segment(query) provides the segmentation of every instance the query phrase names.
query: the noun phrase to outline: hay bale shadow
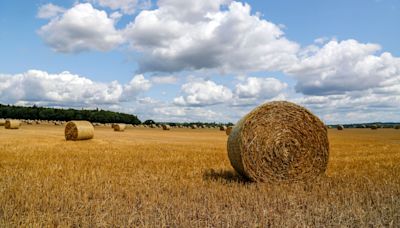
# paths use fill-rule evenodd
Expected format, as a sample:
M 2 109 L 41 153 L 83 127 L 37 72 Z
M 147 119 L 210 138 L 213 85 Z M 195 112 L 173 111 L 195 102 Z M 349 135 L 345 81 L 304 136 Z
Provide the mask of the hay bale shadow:
M 231 183 L 237 182 L 235 183 L 240 183 L 244 184 L 251 183 L 249 180 L 241 176 L 236 172 L 232 170 L 221 170 L 207 169 L 203 174 L 203 180 L 210 181 L 215 181 Z

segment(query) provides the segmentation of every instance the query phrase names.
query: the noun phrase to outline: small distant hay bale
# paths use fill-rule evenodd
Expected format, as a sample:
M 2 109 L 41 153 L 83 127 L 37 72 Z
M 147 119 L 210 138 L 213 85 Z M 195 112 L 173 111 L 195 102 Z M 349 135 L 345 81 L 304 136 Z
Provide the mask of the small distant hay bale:
M 227 129 L 227 127 L 223 125 L 221 126 L 220 127 L 220 131 L 226 131 Z
M 21 121 L 17 120 L 6 120 L 5 125 L 4 123 L 5 129 L 19 129 L 21 125 Z
M 233 128 L 232 126 L 228 126 L 226 129 L 226 135 L 228 135 L 229 136 Z
M 114 131 L 116 131 L 123 132 L 126 128 L 126 124 L 114 124 L 114 128 L 113 126 Z
M 229 136 L 227 146 L 229 159 L 235 170 L 241 175 L 252 181 L 259 182 L 284 182 L 289 183 L 299 181 L 306 181 L 311 180 L 321 175 L 326 171 L 329 155 L 329 144 L 326 127 L 321 120 L 306 109 L 293 103 L 282 101 L 277 101 L 264 104 L 254 109 L 240 120 L 234 127 Z
M 85 140 L 92 139 L 94 136 L 94 128 L 92 124 L 88 121 L 71 121 L 66 124 L 65 129 L 65 138 L 67 141 L 70 140 L 76 141 L 77 140 Z
M 400 125 L 396 125 L 395 127 L 394 125 L 394 129 L 399 130 L 400 129 Z
M 344 130 L 344 126 L 342 125 L 337 125 L 337 130 Z
M 377 130 L 378 128 L 378 126 L 376 125 L 372 125 L 370 126 L 371 130 Z
M 163 124 L 162 127 L 163 130 L 170 130 L 171 129 L 170 125 L 166 124 Z
M 6 120 L 4 119 L 0 119 L 0 126 L 4 126 L 6 122 Z
M 193 129 L 197 129 L 199 127 L 195 124 L 194 124 L 190 126 L 192 130 Z

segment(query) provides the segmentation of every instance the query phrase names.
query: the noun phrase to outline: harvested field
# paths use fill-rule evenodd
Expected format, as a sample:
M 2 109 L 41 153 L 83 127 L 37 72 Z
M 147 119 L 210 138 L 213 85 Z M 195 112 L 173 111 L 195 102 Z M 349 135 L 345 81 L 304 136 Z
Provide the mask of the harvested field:
M 107 127 L 96 127 L 94 139 L 86 141 L 66 141 L 64 137 L 64 127 L 51 125 L 27 125 L 17 131 L 10 131 L 0 128 L 0 227 L 27 226 L 35 227 L 46 226 L 145 226 L 196 227 L 213 226 L 250 227 L 261 226 L 353 226 L 358 227 L 375 226 L 400 227 L 400 131 L 392 129 L 381 129 L 375 132 L 368 129 L 347 129 L 343 131 L 329 128 L 330 156 L 326 176 L 311 184 L 267 184 L 246 182 L 235 173 L 228 159 L 226 145 L 227 135 L 217 129 L 175 129 L 169 132 L 148 128 L 127 128 L 124 134 L 116 134 Z

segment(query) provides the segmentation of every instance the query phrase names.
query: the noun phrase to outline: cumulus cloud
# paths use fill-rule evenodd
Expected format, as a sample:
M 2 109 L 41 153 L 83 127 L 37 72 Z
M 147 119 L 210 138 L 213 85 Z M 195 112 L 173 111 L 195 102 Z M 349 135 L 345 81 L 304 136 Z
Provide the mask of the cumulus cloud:
M 151 80 L 153 83 L 162 84 L 175 84 L 178 80 L 179 79 L 175 76 L 153 76 L 151 79 Z
M 170 72 L 174 71 L 200 69 L 218 69 L 224 71 L 263 70 L 278 70 L 283 69 L 294 62 L 299 48 L 297 44 L 286 39 L 282 30 L 277 25 L 262 19 L 257 14 L 253 16 L 249 5 L 234 1 L 228 4 L 226 10 L 221 10 L 221 6 L 228 1 L 198 1 L 170 0 L 160 0 L 157 9 L 142 11 L 127 27 L 125 31 L 127 41 L 137 50 L 143 53 L 144 57 L 139 62 L 142 71 L 165 71 Z M 181 10 L 183 6 L 185 10 Z
M 135 75 L 130 82 L 124 86 L 124 94 L 123 98 L 128 100 L 133 97 L 136 97 L 140 92 L 147 91 L 152 85 L 150 81 L 146 79 L 145 78 L 143 75 Z
M 195 81 L 186 83 L 187 84 L 182 85 L 181 89 L 184 94 L 183 96 L 178 97 L 174 99 L 174 103 L 178 105 L 189 106 L 200 106 L 213 105 L 223 103 L 228 101 L 232 99 L 233 95 L 232 91 L 228 88 L 222 85 L 218 85 L 214 82 L 209 80 L 205 81 L 204 80 Z
M 93 8 L 90 3 L 76 5 L 61 15 L 56 17 L 53 17 L 49 23 L 40 28 L 38 33 L 48 45 L 58 52 L 73 53 L 89 50 L 108 51 L 116 47 L 124 41 L 123 37 L 119 31 L 115 27 L 115 20 L 108 16 L 106 12 Z
M 107 104 L 115 104 L 127 100 L 127 98 L 132 98 L 139 93 L 145 91 L 150 87 L 149 82 L 140 75 L 133 77 L 132 81 L 126 85 L 122 85 L 116 81 L 106 83 L 96 82 L 84 77 L 67 72 L 63 72 L 59 74 L 50 74 L 46 72 L 37 70 L 30 70 L 24 73 L 13 75 L 0 75 L 0 101 L 6 103 L 39 103 L 45 105 L 58 105 L 62 106 L 69 105 L 73 106 L 78 105 Z
M 47 19 L 52 18 L 61 14 L 65 12 L 67 10 L 62 7 L 55 5 L 51 3 L 50 3 L 40 6 L 37 14 L 37 17 L 43 19 Z
M 287 84 L 278 80 L 274 78 L 265 78 L 249 77 L 243 82 L 245 83 L 240 83 L 236 85 L 236 89 L 235 91 L 236 95 L 240 98 L 260 98 L 269 99 L 275 97 L 280 94 L 283 90 L 287 88 Z
M 152 5 L 150 0 L 86 0 L 89 2 L 100 5 L 100 6 L 109 8 L 113 10 L 120 10 L 122 13 L 127 14 L 133 14 L 136 10 L 137 8 L 142 9 L 148 8 Z
M 393 57 L 390 53 L 385 52 L 380 55 L 375 54 L 380 50 L 380 46 L 376 44 L 366 44 L 360 43 L 355 40 L 347 40 L 339 42 L 334 40 L 327 43 L 320 48 L 315 47 L 307 53 L 295 64 L 286 70 L 287 73 L 292 75 L 298 80 L 295 91 L 310 95 L 344 94 L 348 91 L 358 91 L 387 86 L 391 81 L 400 79 L 400 58 Z

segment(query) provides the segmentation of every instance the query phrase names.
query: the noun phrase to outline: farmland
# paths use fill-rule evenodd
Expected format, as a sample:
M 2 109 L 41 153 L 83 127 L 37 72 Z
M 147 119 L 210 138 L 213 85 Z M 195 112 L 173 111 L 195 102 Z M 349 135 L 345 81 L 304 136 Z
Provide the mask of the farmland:
M 172 129 L 166 132 L 160 129 L 134 128 L 130 127 L 123 132 L 114 132 L 110 127 L 95 127 L 95 139 L 83 141 L 65 141 L 62 126 L 39 125 L 24 125 L 18 130 L 7 130 L 0 128 L 0 227 L 21 226 L 157 226 L 183 227 L 226 226 L 236 227 L 279 226 L 381 226 L 400 227 L 400 130 L 384 129 L 373 131 L 369 129 L 347 129 L 343 131 L 329 129 L 330 155 L 328 169 L 325 176 L 313 183 L 301 184 L 259 184 L 246 182 L 235 173 L 228 159 L 226 149 L 227 135 L 216 129 Z

